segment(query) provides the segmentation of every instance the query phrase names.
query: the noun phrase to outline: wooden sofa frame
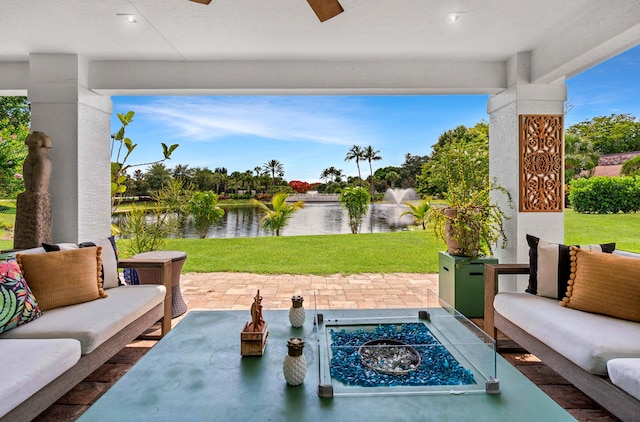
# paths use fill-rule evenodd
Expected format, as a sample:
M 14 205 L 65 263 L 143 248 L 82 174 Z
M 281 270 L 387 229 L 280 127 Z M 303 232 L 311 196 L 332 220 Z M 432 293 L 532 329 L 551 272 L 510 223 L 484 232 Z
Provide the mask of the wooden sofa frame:
M 160 337 L 164 336 L 171 328 L 172 272 L 172 264 L 170 259 L 126 259 L 119 262 L 119 268 L 156 268 L 162 270 L 158 284 L 164 285 L 166 289 L 166 295 L 164 301 L 131 323 L 91 352 L 82 356 L 76 364 L 50 383 L 2 417 L 0 421 L 31 421 L 79 383 L 110 359 L 127 345 L 143 334 L 153 325 L 160 320 L 161 328 Z
M 524 349 L 538 357 L 541 361 L 614 415 L 624 421 L 636 420 L 640 414 L 640 401 L 611 383 L 608 378 L 589 373 L 513 323 L 494 310 L 493 306 L 494 298 L 498 290 L 498 277 L 503 274 L 529 274 L 529 264 L 485 264 L 484 303 L 484 331 L 496 340 L 498 330 L 517 343 Z

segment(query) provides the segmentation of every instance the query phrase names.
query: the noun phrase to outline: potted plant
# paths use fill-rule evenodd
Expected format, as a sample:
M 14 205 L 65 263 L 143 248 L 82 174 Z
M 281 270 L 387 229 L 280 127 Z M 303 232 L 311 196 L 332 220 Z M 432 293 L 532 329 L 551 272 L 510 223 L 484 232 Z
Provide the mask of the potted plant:
M 494 180 L 488 178 L 487 171 L 483 172 L 479 161 L 483 159 L 484 150 L 476 151 L 467 144 L 455 142 L 442 153 L 440 163 L 444 165 L 444 172 L 447 178 L 446 189 L 444 193 L 445 205 L 432 205 L 429 211 L 429 219 L 437 238 L 446 241 L 449 255 L 469 257 L 473 260 L 479 256 L 493 256 L 494 246 L 506 247 L 507 241 L 504 229 L 504 222 L 509 219 L 498 203 L 491 199 L 491 192 L 500 192 L 506 196 L 508 205 L 511 209 L 512 205 L 510 194 Z

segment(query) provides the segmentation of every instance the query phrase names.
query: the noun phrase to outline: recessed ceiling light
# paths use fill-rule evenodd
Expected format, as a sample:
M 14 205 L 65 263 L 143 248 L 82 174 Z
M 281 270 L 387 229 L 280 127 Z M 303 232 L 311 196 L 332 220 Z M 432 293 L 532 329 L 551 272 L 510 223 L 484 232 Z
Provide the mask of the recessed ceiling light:
M 133 24 L 137 23 L 137 21 L 135 17 L 135 15 L 129 14 L 117 14 L 117 16 L 125 20 L 126 20 L 126 22 Z
M 460 21 L 464 12 L 449 12 L 446 17 L 446 22 L 452 23 L 456 23 Z

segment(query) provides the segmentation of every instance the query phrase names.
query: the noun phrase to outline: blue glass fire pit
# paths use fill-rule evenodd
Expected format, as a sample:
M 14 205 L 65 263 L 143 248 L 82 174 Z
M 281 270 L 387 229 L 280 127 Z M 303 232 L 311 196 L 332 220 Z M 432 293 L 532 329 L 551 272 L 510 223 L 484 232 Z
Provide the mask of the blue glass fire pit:
M 495 341 L 431 292 L 425 309 L 371 310 L 371 318 L 345 319 L 330 319 L 331 310 L 315 314 L 318 333 L 318 363 L 319 375 L 318 396 L 323 397 L 387 394 L 436 394 L 499 393 L 499 384 L 496 378 L 496 360 Z

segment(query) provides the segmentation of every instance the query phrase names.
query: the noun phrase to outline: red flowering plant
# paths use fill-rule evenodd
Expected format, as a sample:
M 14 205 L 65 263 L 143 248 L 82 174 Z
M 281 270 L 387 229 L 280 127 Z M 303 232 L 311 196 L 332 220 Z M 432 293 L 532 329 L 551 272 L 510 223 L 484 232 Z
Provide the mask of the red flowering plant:
M 289 186 L 295 191 L 298 193 L 305 193 L 312 189 L 309 183 L 296 180 L 293 180 L 289 182 Z

